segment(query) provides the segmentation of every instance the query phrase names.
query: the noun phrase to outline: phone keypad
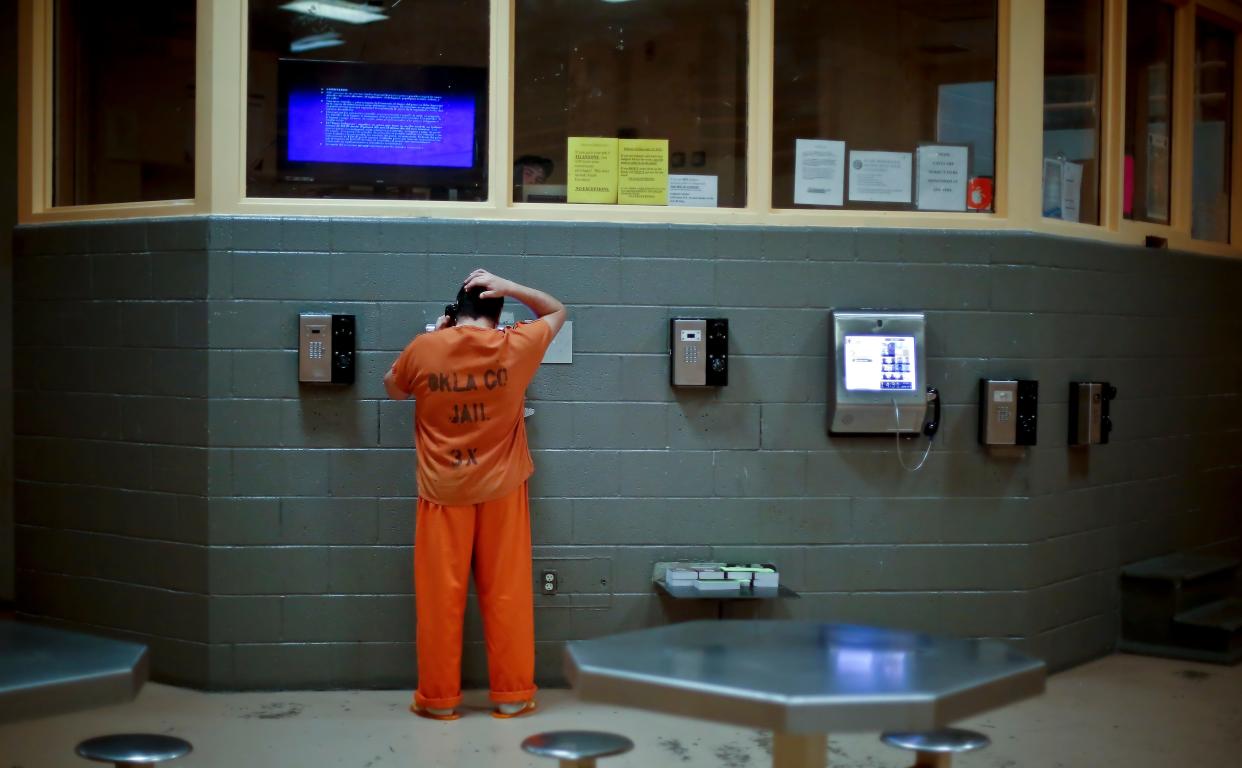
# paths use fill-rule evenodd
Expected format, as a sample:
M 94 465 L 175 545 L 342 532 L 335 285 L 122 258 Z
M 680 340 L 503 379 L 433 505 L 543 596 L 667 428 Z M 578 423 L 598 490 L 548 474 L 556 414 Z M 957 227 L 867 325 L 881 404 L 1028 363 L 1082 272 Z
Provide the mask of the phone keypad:
M 697 363 L 699 356 L 698 345 L 685 345 L 684 360 L 687 363 Z
M 309 343 L 308 352 L 310 359 L 321 359 L 324 355 L 324 344 L 320 341 L 311 341 Z

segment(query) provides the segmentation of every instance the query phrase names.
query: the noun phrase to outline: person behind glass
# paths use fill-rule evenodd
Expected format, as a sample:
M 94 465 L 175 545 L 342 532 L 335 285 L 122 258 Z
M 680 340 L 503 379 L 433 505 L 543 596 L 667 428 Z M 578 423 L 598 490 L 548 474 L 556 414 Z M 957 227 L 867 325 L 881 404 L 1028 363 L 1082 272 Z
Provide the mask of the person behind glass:
M 516 160 L 514 166 L 513 182 L 515 190 L 514 200 L 520 200 L 520 189 L 525 186 L 544 184 L 552 174 L 555 165 L 550 159 L 534 155 L 523 155 Z
M 526 388 L 535 376 L 546 349 L 566 319 L 565 305 L 548 294 L 476 268 L 461 285 L 456 300 L 438 320 L 433 331 L 414 337 L 385 375 L 383 384 L 390 399 L 416 398 L 415 435 L 418 488 L 415 539 L 416 630 L 418 685 L 410 711 L 435 720 L 456 720 L 461 699 L 460 674 L 463 617 L 472 565 L 485 631 L 493 717 L 515 717 L 535 710 L 533 597 L 528 479 L 535 469 L 528 448 L 523 412 Z M 498 330 L 498 324 L 505 297 L 515 298 L 530 308 L 539 319 Z

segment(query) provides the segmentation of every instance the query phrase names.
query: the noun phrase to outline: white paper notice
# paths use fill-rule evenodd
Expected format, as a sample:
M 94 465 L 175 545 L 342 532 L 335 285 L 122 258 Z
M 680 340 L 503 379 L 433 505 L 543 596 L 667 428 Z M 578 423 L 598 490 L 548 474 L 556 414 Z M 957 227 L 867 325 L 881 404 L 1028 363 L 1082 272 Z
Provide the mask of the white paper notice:
M 845 141 L 796 139 L 794 204 L 837 206 L 843 205 Z
M 912 153 L 872 151 L 850 151 L 849 198 L 853 201 L 897 203 L 910 203 L 912 194 Z
M 1058 158 L 1045 158 L 1043 164 L 1042 213 L 1043 217 L 1056 218 L 1061 218 L 1062 192 L 1062 161 Z
M 917 149 L 917 206 L 919 210 L 936 211 L 965 211 L 968 176 L 968 151 L 966 147 L 952 146 L 924 146 Z
M 668 193 L 668 205 L 684 207 L 718 207 L 718 177 L 713 175 L 677 175 L 669 174 L 668 179 L 669 184 Z
M 1081 163 L 1066 162 L 1062 164 L 1061 181 L 1061 216 L 1063 220 L 1076 222 L 1080 221 L 1081 190 L 1083 173 L 1083 167 Z

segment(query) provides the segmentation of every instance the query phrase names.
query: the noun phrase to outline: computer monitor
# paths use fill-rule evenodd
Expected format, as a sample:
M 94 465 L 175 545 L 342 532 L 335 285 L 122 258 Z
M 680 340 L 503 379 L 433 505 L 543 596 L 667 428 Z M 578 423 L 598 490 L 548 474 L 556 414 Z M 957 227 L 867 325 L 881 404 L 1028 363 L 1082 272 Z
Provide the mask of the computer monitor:
M 479 67 L 397 66 L 352 62 L 282 59 L 278 67 L 279 97 L 279 173 L 284 181 L 357 185 L 416 187 L 485 187 L 487 72 Z

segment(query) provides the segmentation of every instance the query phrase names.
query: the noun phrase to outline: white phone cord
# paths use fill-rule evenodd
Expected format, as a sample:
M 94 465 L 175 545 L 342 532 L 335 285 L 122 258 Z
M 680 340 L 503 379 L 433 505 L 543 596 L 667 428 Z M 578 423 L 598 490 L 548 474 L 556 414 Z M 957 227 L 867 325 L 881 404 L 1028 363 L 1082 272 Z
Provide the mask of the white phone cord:
M 896 441 L 896 449 L 900 464 L 908 472 L 916 472 L 921 469 L 929 456 L 932 445 L 934 441 L 934 437 L 929 437 L 927 445 L 922 457 L 919 461 L 917 465 L 912 468 L 905 463 L 901 446 L 900 417 L 897 401 L 892 399 L 894 410 L 896 428 L 894 433 Z

